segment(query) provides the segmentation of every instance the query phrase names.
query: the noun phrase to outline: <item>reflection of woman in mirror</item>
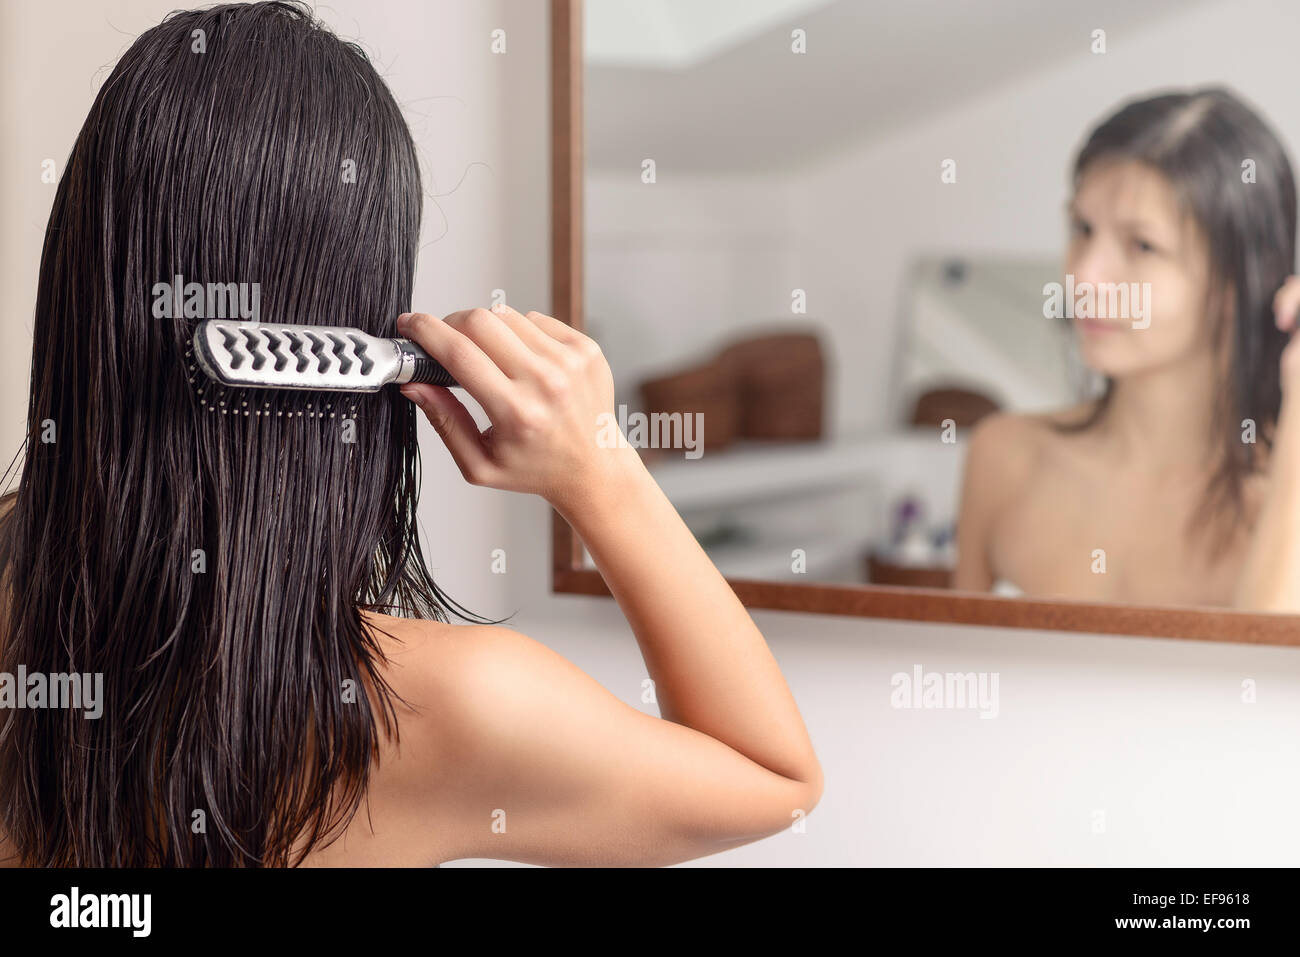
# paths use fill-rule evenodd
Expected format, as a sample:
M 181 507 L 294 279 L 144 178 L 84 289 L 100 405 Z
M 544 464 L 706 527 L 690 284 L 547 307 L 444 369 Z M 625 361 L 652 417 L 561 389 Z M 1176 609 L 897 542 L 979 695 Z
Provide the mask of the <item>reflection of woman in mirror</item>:
M 1070 312 L 1084 362 L 1107 383 L 1100 397 L 1048 414 L 994 414 L 979 421 L 970 438 L 957 533 L 958 557 L 954 588 L 1011 591 L 1031 596 L 1155 604 L 1260 606 L 1263 600 L 1248 587 L 1237 589 L 1247 565 L 1267 562 L 1251 553 L 1276 547 L 1251 540 L 1268 492 L 1267 474 L 1282 400 L 1281 358 L 1289 338 L 1274 319 L 1273 298 L 1295 266 L 1296 192 L 1291 168 L 1281 143 L 1255 113 L 1226 91 L 1214 89 L 1157 96 L 1128 104 L 1093 130 L 1075 162 L 1065 289 L 1096 291 L 1092 307 Z M 1127 284 L 1130 301 L 1103 291 Z

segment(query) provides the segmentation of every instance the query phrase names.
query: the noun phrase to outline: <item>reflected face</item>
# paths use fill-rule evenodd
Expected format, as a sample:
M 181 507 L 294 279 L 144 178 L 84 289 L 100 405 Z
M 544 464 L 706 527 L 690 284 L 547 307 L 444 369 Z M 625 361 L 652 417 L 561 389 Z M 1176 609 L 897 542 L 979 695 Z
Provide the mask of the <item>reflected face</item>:
M 1073 322 L 1084 362 L 1098 372 L 1115 377 L 1135 374 L 1191 357 L 1210 348 L 1210 333 L 1205 301 L 1209 275 L 1207 246 L 1199 226 L 1180 210 L 1172 185 L 1158 170 L 1133 160 L 1097 160 L 1085 171 L 1069 206 L 1070 238 L 1066 258 L 1066 273 L 1074 278 Z M 1091 288 L 1097 293 L 1090 309 L 1080 297 Z

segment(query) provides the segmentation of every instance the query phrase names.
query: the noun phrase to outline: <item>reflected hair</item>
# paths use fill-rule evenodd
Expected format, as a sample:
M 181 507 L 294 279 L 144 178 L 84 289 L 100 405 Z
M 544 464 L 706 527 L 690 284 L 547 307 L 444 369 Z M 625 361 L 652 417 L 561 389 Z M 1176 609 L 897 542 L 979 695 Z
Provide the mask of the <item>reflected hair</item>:
M 1184 215 L 1196 223 L 1207 241 L 1210 283 L 1206 305 L 1212 343 L 1228 342 L 1225 381 L 1210 383 L 1216 398 L 1209 443 L 1223 453 L 1209 473 L 1202 499 L 1187 523 L 1187 538 L 1207 532 L 1211 553 L 1222 549 L 1248 520 L 1243 492 L 1244 478 L 1261 469 L 1263 457 L 1242 437 L 1248 422 L 1254 423 L 1257 443 L 1270 451 L 1281 402 L 1280 360 L 1289 337 L 1275 326 L 1273 296 L 1295 269 L 1297 194 L 1291 164 L 1281 141 L 1256 113 L 1226 88 L 1211 87 L 1190 91 L 1165 93 L 1129 102 L 1092 130 L 1073 163 L 1073 188 L 1096 163 L 1117 159 L 1138 161 L 1162 174 L 1174 190 Z M 1053 424 L 1060 431 L 1078 431 L 1091 427 L 1105 415 L 1114 389 L 1114 379 L 1107 377 L 1097 403 L 1080 422 Z M 1248 181 L 1243 168 L 1247 160 L 1253 161 L 1254 179 Z
M 423 195 L 415 147 L 397 104 L 363 51 L 325 29 L 303 3 L 263 2 L 176 12 L 135 40 L 99 90 L 57 188 L 43 246 L 36 303 L 26 454 L 0 535 L 0 576 L 9 609 L 0 627 L 0 662 L 35 673 L 103 674 L 102 717 L 69 708 L 7 709 L 0 733 L 0 819 L 22 862 L 31 866 L 294 866 L 319 845 L 335 840 L 360 808 L 383 731 L 397 736 L 396 692 L 383 678 L 384 648 L 362 621 L 361 609 L 426 620 L 479 619 L 449 599 L 431 579 L 422 558 L 416 519 L 419 467 L 415 408 L 393 389 L 369 394 L 220 389 L 195 370 L 188 348 L 200 315 L 159 309 L 159 282 L 258 283 L 261 317 L 272 322 L 351 326 L 393 337 L 397 315 L 409 310 Z

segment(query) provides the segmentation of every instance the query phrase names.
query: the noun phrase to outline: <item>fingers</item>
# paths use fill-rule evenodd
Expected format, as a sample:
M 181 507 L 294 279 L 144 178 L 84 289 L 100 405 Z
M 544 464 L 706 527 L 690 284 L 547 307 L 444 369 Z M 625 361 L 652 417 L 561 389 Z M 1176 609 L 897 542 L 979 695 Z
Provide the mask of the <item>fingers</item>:
M 531 310 L 525 317 L 551 337 L 560 342 L 571 345 L 577 343 L 584 336 L 567 324 L 557 319 Z
M 466 481 L 480 486 L 491 481 L 493 466 L 481 433 L 471 413 L 448 388 L 424 383 L 408 383 L 399 390 L 421 409 L 445 444 Z
M 1278 328 L 1284 331 L 1294 328 L 1297 316 L 1300 311 L 1300 276 L 1290 276 L 1275 295 L 1274 302 L 1275 319 Z
M 473 340 L 492 361 L 511 379 L 527 378 L 535 374 L 538 368 L 537 354 L 527 347 L 509 324 L 505 323 L 499 315 L 481 308 L 452 312 L 442 320 Z
M 474 340 L 441 319 L 422 313 L 410 313 L 397 317 L 398 333 L 416 343 L 446 368 L 460 386 L 466 389 L 492 418 L 500 415 L 506 406 L 509 383 L 508 377 Z
M 535 323 L 507 304 L 503 302 L 492 307 L 492 311 L 506 324 L 510 327 L 526 346 L 540 356 L 554 361 L 562 357 L 563 350 L 560 342 L 545 332 Z
M 533 311 L 524 316 L 502 303 L 494 312 L 478 308 L 450 313 L 443 320 L 420 312 L 398 316 L 398 334 L 412 339 L 434 358 L 477 400 L 495 425 L 513 423 L 537 401 L 534 393 L 541 391 L 543 398 L 563 392 L 565 371 L 579 368 L 599 354 L 599 348 L 591 339 L 558 320 Z

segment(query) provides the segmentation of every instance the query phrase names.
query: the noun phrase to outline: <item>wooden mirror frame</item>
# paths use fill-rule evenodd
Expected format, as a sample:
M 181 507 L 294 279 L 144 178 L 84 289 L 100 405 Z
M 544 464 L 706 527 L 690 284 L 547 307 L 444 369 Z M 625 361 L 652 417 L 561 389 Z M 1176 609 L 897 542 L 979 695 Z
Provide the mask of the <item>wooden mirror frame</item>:
M 862 585 L 799 584 L 757 580 L 727 579 L 746 607 L 865 617 L 1142 637 L 1176 638 L 1223 642 L 1300 646 L 1300 616 L 1227 610 L 1014 598 L 929 588 Z M 583 216 L 584 149 L 582 0 L 551 0 L 551 190 L 552 314 L 575 328 L 584 329 Z M 552 510 L 552 592 L 613 597 L 598 570 L 584 567 L 582 543 L 566 521 Z

